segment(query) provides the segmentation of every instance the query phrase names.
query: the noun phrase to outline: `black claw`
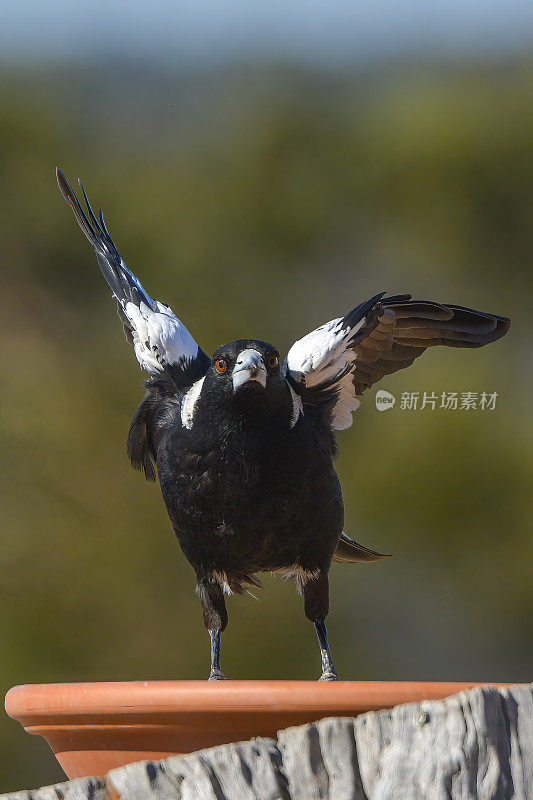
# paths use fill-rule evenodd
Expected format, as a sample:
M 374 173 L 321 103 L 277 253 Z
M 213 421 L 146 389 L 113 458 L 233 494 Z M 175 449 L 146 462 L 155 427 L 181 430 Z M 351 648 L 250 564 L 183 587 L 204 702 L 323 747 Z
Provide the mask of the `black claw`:
M 227 680 L 226 676 L 219 670 L 213 670 L 210 674 L 208 681 L 212 681 Z
M 324 672 L 318 680 L 318 682 L 325 682 L 340 681 L 341 679 L 337 673 L 335 672 L 327 671 L 329 672 Z

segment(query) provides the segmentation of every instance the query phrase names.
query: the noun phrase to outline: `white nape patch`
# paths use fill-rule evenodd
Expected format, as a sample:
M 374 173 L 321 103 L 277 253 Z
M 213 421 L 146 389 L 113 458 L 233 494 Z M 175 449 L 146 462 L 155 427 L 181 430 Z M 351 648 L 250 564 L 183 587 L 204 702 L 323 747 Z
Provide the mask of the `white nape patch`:
M 292 414 L 290 422 L 290 427 L 292 428 L 296 425 L 301 413 L 303 417 L 303 405 L 302 401 L 301 396 L 296 393 L 290 383 L 286 381 L 290 391 L 292 400 L 293 408 Z
M 192 429 L 196 404 L 199 398 L 205 377 L 204 376 L 193 384 L 192 386 L 183 398 L 181 408 L 181 421 L 183 426 L 187 429 Z
M 141 366 L 153 375 L 161 373 L 165 364 L 172 364 L 192 360 L 198 356 L 198 345 L 186 328 L 175 315 L 169 307 L 157 302 L 157 311 L 153 311 L 143 302 L 138 306 L 132 302 L 127 302 L 124 307 L 124 311 L 133 329 L 134 351 Z

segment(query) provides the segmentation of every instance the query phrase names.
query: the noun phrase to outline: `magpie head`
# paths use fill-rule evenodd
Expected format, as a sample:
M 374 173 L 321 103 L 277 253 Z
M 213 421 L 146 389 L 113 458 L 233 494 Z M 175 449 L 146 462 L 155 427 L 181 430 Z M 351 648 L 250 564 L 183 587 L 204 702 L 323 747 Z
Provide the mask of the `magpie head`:
M 204 391 L 212 396 L 215 395 L 236 410 L 250 408 L 275 408 L 286 402 L 288 395 L 288 388 L 281 370 L 279 354 L 275 347 L 263 341 L 246 339 L 234 341 L 219 347 L 213 356 L 210 368 L 206 374 Z

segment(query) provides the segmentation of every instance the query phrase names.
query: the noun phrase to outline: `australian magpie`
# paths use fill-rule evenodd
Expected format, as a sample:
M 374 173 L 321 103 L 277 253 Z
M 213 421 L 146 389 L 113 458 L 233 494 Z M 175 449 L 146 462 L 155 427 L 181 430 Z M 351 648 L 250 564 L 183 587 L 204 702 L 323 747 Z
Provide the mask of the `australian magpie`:
M 132 465 L 154 481 L 157 474 L 169 517 L 184 554 L 194 568 L 205 625 L 211 636 L 211 680 L 224 679 L 220 663 L 221 634 L 228 620 L 224 596 L 258 584 L 257 573 L 273 570 L 293 579 L 304 599 L 305 614 L 315 625 L 321 652 L 323 681 L 338 680 L 330 652 L 325 622 L 329 606 L 328 573 L 332 562 L 371 562 L 386 557 L 355 542 L 343 532 L 343 498 L 332 460 L 337 452 L 335 432 L 349 427 L 363 392 L 383 377 L 408 366 L 431 345 L 476 348 L 501 338 L 511 327 L 508 318 L 446 303 L 412 300 L 410 295 L 386 296 L 383 291 L 295 342 L 283 360 L 275 346 L 256 339 L 242 339 L 219 346 L 210 359 L 169 307 L 151 298 L 123 261 L 107 229 L 102 212 L 95 217 L 81 181 L 85 211 L 61 170 L 56 170 L 59 188 L 96 253 L 99 266 L 114 295 L 127 338 L 142 368 L 149 373 L 145 396 L 133 416 L 126 445 Z

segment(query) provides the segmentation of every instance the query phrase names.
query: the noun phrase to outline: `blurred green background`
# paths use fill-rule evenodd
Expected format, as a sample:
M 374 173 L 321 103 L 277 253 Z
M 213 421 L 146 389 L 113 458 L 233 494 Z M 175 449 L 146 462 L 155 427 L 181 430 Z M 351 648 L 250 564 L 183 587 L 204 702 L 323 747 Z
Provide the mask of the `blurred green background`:
M 91 251 L 54 184 L 57 163 L 71 180 L 81 175 L 94 205 L 101 206 L 122 255 L 152 295 L 170 304 L 208 353 L 220 343 L 243 336 L 266 338 L 284 350 L 298 337 L 382 289 L 463 304 L 513 317 L 509 337 L 480 351 L 432 349 L 410 369 L 379 384 L 399 397 L 402 391 L 499 392 L 495 411 L 376 411 L 371 389 L 349 430 L 340 434 L 341 454 L 337 463 L 347 503 L 346 531 L 366 545 L 396 555 L 384 564 L 333 567 L 330 636 L 338 670 L 345 679 L 531 680 L 531 639 L 532 395 L 529 307 L 533 285 L 533 57 L 514 55 L 468 59 L 403 59 L 349 67 L 244 61 L 215 68 L 172 70 L 134 60 L 4 66 L 0 75 L 0 194 L 2 271 L 1 390 L 2 525 L 0 563 L 2 591 L 0 689 L 24 682 L 204 678 L 208 671 L 208 641 L 194 589 L 194 577 L 173 536 L 158 490 L 130 468 L 124 449 L 130 418 L 143 392 L 137 363 L 122 335 L 111 298 Z M 223 644 L 224 669 L 231 678 L 316 678 L 320 669 L 317 643 L 292 585 L 266 575 L 259 603 L 249 597 L 229 599 L 230 622 Z M 59 780 L 62 774 L 43 741 L 29 736 L 5 715 L 0 715 L 0 790 L 27 788 Z

